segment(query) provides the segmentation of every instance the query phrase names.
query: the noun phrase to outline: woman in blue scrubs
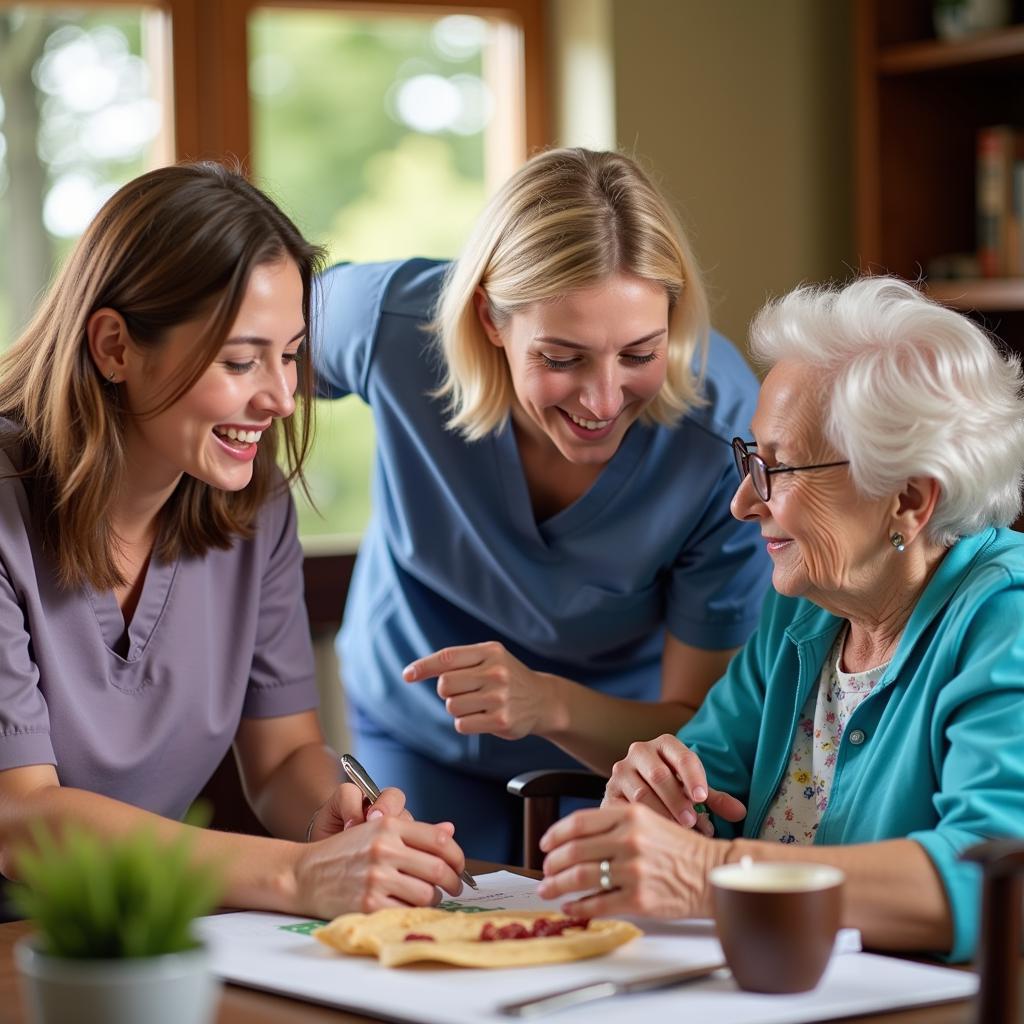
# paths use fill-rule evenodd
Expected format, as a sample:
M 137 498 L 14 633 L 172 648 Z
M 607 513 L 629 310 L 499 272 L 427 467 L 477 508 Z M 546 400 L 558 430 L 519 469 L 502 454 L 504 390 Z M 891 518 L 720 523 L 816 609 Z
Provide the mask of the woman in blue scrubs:
M 420 260 L 333 268 L 324 277 L 318 323 L 320 389 L 332 398 L 356 392 L 373 408 L 377 434 L 372 519 L 363 538 L 338 644 L 357 755 L 381 784 L 401 786 L 416 818 L 453 820 L 467 855 L 508 862 L 518 856 L 517 809 L 505 792 L 506 779 L 520 771 L 585 764 L 607 774 L 632 741 L 675 730 L 690 717 L 757 620 L 769 570 L 756 527 L 729 516 L 734 471 L 728 440 L 747 431 L 756 401 L 757 381 L 731 343 L 709 330 L 706 298 L 694 258 L 669 206 L 635 162 L 618 154 L 559 149 L 534 157 L 493 197 L 456 264 Z

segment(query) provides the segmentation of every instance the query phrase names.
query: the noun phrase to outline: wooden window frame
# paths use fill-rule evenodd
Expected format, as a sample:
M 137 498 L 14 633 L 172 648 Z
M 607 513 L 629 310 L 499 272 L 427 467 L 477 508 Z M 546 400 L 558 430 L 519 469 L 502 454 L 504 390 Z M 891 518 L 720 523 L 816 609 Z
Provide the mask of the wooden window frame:
M 252 149 L 248 81 L 247 21 L 251 12 L 259 8 L 328 9 L 352 13 L 387 14 L 418 12 L 438 16 L 454 13 L 471 13 L 502 17 L 517 25 L 523 33 L 525 133 L 528 154 L 549 145 L 549 114 L 547 103 L 543 0 L 380 0 L 365 2 L 358 0 L 0 0 L 0 6 L 102 7 L 146 7 L 163 11 L 170 17 L 170 59 L 175 159 L 239 159 L 246 164 Z

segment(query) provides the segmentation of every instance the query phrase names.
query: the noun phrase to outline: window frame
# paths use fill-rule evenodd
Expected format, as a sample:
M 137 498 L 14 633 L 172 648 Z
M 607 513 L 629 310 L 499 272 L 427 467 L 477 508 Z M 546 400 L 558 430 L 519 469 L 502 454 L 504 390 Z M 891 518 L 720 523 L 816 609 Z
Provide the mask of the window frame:
M 97 0 L 0 0 L 0 7 L 150 7 L 170 16 L 169 93 L 172 109 L 175 159 L 240 159 L 246 166 L 252 149 L 249 107 L 247 26 L 248 15 L 258 8 L 331 9 L 349 13 L 365 12 L 375 14 L 420 12 L 432 16 L 460 13 L 501 16 L 516 24 L 523 33 L 523 76 L 526 153 L 532 153 L 550 144 L 546 81 L 543 0 L 362 0 Z

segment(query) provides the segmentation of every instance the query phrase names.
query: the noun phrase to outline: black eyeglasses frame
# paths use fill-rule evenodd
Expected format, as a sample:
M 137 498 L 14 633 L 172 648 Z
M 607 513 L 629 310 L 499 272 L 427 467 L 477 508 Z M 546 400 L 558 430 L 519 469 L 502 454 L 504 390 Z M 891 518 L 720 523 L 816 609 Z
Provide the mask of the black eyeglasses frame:
M 848 460 L 844 460 L 812 465 L 789 467 L 768 467 L 763 458 L 755 452 L 750 451 L 750 447 L 756 447 L 756 441 L 746 441 L 739 437 L 734 437 L 731 442 L 734 460 L 741 484 L 746 477 L 750 475 L 755 492 L 761 500 L 768 502 L 771 497 L 771 475 L 778 473 L 786 473 L 850 465 Z

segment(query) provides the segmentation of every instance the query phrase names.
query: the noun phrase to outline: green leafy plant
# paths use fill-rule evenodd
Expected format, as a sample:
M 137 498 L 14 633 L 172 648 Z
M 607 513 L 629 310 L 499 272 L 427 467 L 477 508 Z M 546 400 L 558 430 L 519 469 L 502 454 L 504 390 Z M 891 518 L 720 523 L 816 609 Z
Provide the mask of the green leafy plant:
M 53 956 L 80 959 L 112 959 L 149 957 L 191 949 L 198 945 L 191 931 L 191 921 L 215 908 L 222 888 L 220 874 L 209 865 L 195 865 L 187 835 L 171 843 L 159 841 L 148 829 L 108 841 L 75 825 L 62 830 L 59 841 L 43 827 L 33 829 L 33 848 L 25 848 L 15 856 L 20 885 L 10 887 L 11 903 L 37 925 L 40 951 Z

